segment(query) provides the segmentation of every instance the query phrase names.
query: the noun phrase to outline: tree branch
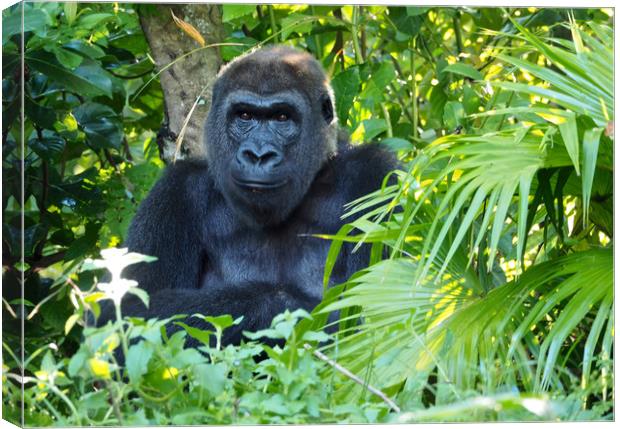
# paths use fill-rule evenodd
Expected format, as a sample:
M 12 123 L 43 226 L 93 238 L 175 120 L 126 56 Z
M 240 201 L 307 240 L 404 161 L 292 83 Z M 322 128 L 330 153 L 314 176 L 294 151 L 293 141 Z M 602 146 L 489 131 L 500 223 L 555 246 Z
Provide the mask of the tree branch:
M 314 356 L 325 362 L 339 372 L 352 380 L 383 400 L 393 411 L 400 413 L 401 411 L 397 404 L 390 399 L 386 394 L 366 383 L 350 371 L 317 350 L 313 350 L 309 344 L 305 343 L 304 346 L 305 349 L 312 352 Z

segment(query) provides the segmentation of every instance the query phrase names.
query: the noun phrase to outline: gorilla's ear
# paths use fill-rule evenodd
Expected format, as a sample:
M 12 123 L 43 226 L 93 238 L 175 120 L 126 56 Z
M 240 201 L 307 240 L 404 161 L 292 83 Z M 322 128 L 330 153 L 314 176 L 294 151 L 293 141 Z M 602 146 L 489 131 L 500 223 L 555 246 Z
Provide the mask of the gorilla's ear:
M 334 117 L 333 108 L 331 99 L 328 94 L 324 94 L 321 98 L 322 98 L 321 105 L 322 114 L 325 120 L 328 124 L 331 123 Z

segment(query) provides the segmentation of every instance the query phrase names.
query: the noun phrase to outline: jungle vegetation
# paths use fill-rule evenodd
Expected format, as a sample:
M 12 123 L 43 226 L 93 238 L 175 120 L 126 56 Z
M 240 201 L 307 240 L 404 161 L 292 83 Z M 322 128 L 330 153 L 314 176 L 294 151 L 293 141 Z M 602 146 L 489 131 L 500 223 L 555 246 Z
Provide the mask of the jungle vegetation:
M 124 285 L 120 277 L 100 284 L 103 270 L 133 263 L 143 257 L 116 250 L 138 205 L 163 170 L 157 134 L 163 121 L 162 67 L 156 66 L 139 20 L 159 10 L 147 4 L 42 2 L 19 4 L 2 12 L 2 140 L 3 280 L 2 373 L 3 419 L 31 426 L 188 424 L 561 420 L 613 420 L 613 236 L 614 46 L 612 9 L 592 9 L 265 5 L 217 5 L 219 43 L 209 45 L 189 15 L 164 15 L 194 50 L 176 53 L 175 67 L 202 51 L 215 50 L 223 63 L 258 45 L 284 43 L 307 50 L 323 63 L 335 89 L 338 119 L 356 144 L 372 142 L 390 147 L 402 161 L 397 182 L 346 206 L 347 225 L 336 235 L 319 237 L 333 241 L 324 273 L 326 284 L 342 242 L 371 243 L 369 267 L 327 292 L 324 301 L 311 315 L 300 310 L 277 316 L 270 329 L 252 334 L 242 346 L 208 347 L 235 320 L 225 315 L 202 315 L 214 328 L 208 332 L 189 328 L 167 337 L 163 321 L 122 318 L 99 329 L 88 325 L 87 311 L 98 312 L 98 301 L 111 298 L 109 285 Z M 321 328 L 327 311 L 340 309 L 339 333 L 329 337 Z M 260 342 L 262 337 L 286 339 L 286 346 L 270 348 Z M 206 344 L 199 350 L 182 348 L 188 335 Z M 116 362 L 115 349 L 125 350 L 126 364 Z M 139 288 L 124 286 L 148 301 Z M 361 219 L 355 213 L 371 208 Z

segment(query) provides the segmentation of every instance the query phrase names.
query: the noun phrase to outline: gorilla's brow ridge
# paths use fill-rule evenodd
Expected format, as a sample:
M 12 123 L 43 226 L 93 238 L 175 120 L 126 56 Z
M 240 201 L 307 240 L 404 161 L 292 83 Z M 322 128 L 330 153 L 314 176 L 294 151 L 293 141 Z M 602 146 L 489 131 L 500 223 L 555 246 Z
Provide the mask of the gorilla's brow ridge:
M 291 90 L 267 94 L 260 94 L 250 90 L 237 90 L 228 94 L 223 101 L 224 105 L 229 106 L 237 104 L 253 104 L 260 108 L 268 108 L 271 106 L 279 104 L 287 104 L 298 108 L 309 109 L 310 104 L 306 97 L 299 91 Z M 251 102 L 247 101 L 251 98 Z

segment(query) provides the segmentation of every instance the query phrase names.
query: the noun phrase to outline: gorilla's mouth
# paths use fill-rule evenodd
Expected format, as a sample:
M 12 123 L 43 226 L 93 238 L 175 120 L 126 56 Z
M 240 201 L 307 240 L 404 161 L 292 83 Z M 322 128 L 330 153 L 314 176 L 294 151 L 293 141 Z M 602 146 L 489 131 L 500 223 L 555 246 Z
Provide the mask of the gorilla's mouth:
M 244 189 L 252 191 L 265 191 L 278 189 L 283 187 L 287 184 L 287 180 L 277 181 L 252 180 L 235 178 L 233 176 L 233 179 L 236 185 Z

